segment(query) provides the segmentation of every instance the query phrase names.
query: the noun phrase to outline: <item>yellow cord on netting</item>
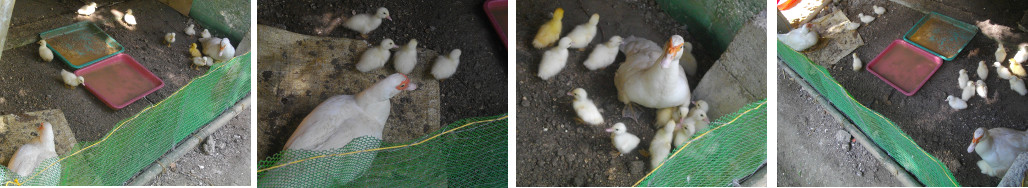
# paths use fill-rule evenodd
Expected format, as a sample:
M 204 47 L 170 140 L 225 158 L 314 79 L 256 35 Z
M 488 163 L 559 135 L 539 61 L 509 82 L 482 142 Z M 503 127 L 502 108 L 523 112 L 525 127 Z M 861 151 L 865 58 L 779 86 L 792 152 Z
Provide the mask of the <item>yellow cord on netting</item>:
M 420 145 L 421 144 L 434 139 L 438 137 L 463 128 L 473 124 L 496 121 L 505 119 L 509 116 L 504 114 L 504 116 L 492 119 L 484 120 L 477 121 L 468 123 L 445 131 L 423 140 L 415 143 L 404 145 L 400 145 L 387 147 L 372 149 L 342 153 L 323 155 L 315 156 L 302 159 L 283 164 L 278 165 L 258 170 L 257 173 L 259 173 L 293 164 L 299 163 L 304 161 L 327 157 L 342 156 L 354 154 L 384 150 L 405 147 Z
M 765 101 L 756 106 L 752 108 L 748 109 L 742 113 L 739 114 L 729 121 L 721 124 L 723 126 L 718 126 L 705 132 L 694 138 L 689 141 L 670 156 L 666 159 L 670 159 L 677 155 L 687 147 L 691 145 L 692 141 L 697 140 L 703 137 L 709 133 L 714 131 L 733 123 L 735 121 L 741 117 L 747 114 L 751 111 L 759 108 L 765 105 L 767 102 L 765 99 Z M 666 160 L 660 164 L 649 172 L 642 178 L 635 183 L 632 187 L 638 186 L 639 184 L 653 173 L 658 170 L 669 160 Z
M 12 182 L 15 186 L 22 186 L 22 183 L 19 182 L 19 179 L 15 179 L 12 181 L 8 181 L 4 183 L 4 186 L 11 186 Z
M 162 100 L 156 104 L 145 108 L 141 111 L 130 118 L 125 120 L 120 123 L 99 141 L 76 151 L 71 154 L 61 158 L 55 162 L 51 163 L 41 170 L 35 173 L 26 180 L 30 181 L 53 166 L 70 157 L 78 154 L 99 144 L 104 142 L 127 123 L 132 121 L 145 112 L 149 110 L 154 107 L 160 106 L 164 102 L 168 100 Z M 168 98 L 174 97 L 181 91 L 189 86 L 195 81 L 210 75 L 205 73 L 205 74 L 191 80 L 187 83 L 171 94 Z M 212 68 L 207 72 L 210 73 L 219 70 L 223 67 L 229 63 L 220 63 L 222 64 Z M 14 183 L 21 184 L 17 182 L 16 178 Z

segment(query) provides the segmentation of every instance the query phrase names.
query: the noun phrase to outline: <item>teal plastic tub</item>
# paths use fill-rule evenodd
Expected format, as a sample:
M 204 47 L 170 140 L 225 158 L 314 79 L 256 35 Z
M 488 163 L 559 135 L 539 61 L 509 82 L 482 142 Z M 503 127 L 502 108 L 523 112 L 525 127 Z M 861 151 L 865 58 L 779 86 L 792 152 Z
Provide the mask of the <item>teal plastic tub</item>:
M 947 61 L 953 60 L 966 46 L 977 33 L 979 28 L 975 26 L 935 12 L 931 12 L 920 20 L 917 24 L 904 35 L 903 40 Z
M 102 60 L 123 52 L 124 48 L 115 40 L 94 24 L 88 21 L 84 21 L 41 33 L 40 38 L 47 41 L 47 45 L 54 53 L 55 57 L 64 62 L 73 69 L 79 69 L 90 65 Z

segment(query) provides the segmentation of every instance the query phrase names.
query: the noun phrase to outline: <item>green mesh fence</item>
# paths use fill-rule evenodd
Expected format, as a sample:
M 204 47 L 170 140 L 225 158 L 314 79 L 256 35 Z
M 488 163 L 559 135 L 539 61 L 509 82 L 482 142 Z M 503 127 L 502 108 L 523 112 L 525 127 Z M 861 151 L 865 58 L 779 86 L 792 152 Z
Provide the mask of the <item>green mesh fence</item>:
M 700 187 L 711 186 L 724 187 L 729 186 L 754 173 L 766 162 L 767 150 L 767 142 L 766 99 L 746 105 L 736 112 L 721 117 L 711 123 L 708 131 L 700 132 L 683 146 L 675 150 L 667 160 L 634 185 L 648 187 Z
M 258 163 L 258 187 L 449 187 L 507 187 L 507 114 L 499 116 L 463 119 L 409 143 L 384 143 L 376 138 L 368 136 L 356 138 L 343 148 L 317 151 L 305 150 L 284 150 Z
M 952 174 L 939 160 L 925 151 L 920 147 L 892 121 L 880 114 L 864 106 L 858 102 L 830 75 L 826 69 L 811 62 L 806 56 L 793 50 L 779 41 L 777 45 L 778 51 L 778 57 L 823 96 L 850 120 L 879 147 L 883 150 L 907 171 L 918 179 L 924 186 L 959 186 Z
M 58 158 L 52 158 L 40 164 L 35 173 L 26 177 L 19 177 L 4 168 L 0 168 L 0 182 L 5 185 L 122 185 L 143 169 L 147 167 L 189 135 L 215 118 L 250 92 L 250 53 L 225 62 L 216 64 L 205 74 L 196 78 L 160 102 L 143 110 L 130 118 L 121 121 L 100 140 L 93 142 L 81 142 L 76 144 L 73 149 Z
M 227 36 L 233 41 L 239 42 L 246 34 L 249 30 L 250 22 L 249 10 L 250 0 L 194 0 L 190 9 L 189 16 L 195 20 L 201 25 L 209 30 L 214 36 Z

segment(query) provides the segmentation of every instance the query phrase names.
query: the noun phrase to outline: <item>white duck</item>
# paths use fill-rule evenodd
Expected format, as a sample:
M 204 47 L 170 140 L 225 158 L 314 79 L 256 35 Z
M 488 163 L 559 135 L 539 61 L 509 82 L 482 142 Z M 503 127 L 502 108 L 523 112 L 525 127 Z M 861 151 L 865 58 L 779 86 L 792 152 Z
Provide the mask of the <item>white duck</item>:
M 196 32 L 194 28 L 194 24 L 190 24 L 184 31 L 184 33 L 190 36 L 192 36 L 196 35 Z
M 568 57 L 568 47 L 572 44 L 572 40 L 568 37 L 564 37 L 559 40 L 558 45 L 548 50 L 544 53 L 540 62 L 539 70 L 537 76 L 544 80 L 548 80 L 557 74 L 566 66 L 566 62 Z
M 222 61 L 226 61 L 234 57 L 235 53 L 235 48 L 231 45 L 231 41 L 227 38 L 202 38 L 198 39 L 203 47 L 203 54 L 209 56 L 215 60 Z
M 672 143 L 673 132 L 677 124 L 673 122 L 668 122 L 664 127 L 656 131 L 653 139 L 650 144 L 649 149 L 651 156 L 651 169 L 655 169 L 659 165 L 667 158 L 671 151 Z
M 77 12 L 78 14 L 88 16 L 94 13 L 97 7 L 97 4 L 94 2 L 90 2 L 90 3 L 84 6 L 77 10 Z
M 678 62 L 683 55 L 683 48 L 688 44 L 680 35 L 673 35 L 665 45 L 663 50 L 652 41 L 632 36 L 626 39 L 621 51 L 626 54 L 626 60 L 620 66 L 615 74 L 615 85 L 618 91 L 618 99 L 627 105 L 622 112 L 623 116 L 632 118 L 637 120 L 638 114 L 631 103 L 636 103 L 646 107 L 659 109 L 680 106 L 690 101 L 691 93 L 685 72 Z
M 612 36 L 608 42 L 601 44 L 597 44 L 594 49 L 583 63 L 586 68 L 590 70 L 595 70 L 606 67 L 614 62 L 618 54 L 619 48 L 622 43 L 622 38 L 619 36 Z
M 593 101 L 588 98 L 588 94 L 584 89 L 580 88 L 576 88 L 566 94 L 574 97 L 573 103 L 573 107 L 580 120 L 585 123 L 591 125 L 600 125 L 604 123 L 604 120 L 598 109 L 593 102 Z
M 460 57 L 463 52 L 459 49 L 453 49 L 448 56 L 438 56 L 434 64 L 430 73 L 438 80 L 443 80 L 448 78 L 452 76 L 456 71 L 460 63 Z
M 812 24 L 808 23 L 807 24 L 803 24 L 800 28 L 794 29 L 789 32 L 785 34 L 778 34 L 777 36 L 780 41 L 796 51 L 803 51 L 816 44 L 818 40 L 818 35 L 816 31 L 811 31 Z
M 633 134 L 627 132 L 627 128 L 624 123 L 618 122 L 610 128 L 606 129 L 606 132 L 611 132 L 611 138 L 613 146 L 620 152 L 619 156 L 629 153 L 637 147 L 640 142 L 639 138 Z
M 390 39 L 385 39 L 381 41 L 379 46 L 375 46 L 367 49 L 362 55 L 360 59 L 356 65 L 357 70 L 365 73 L 379 68 L 383 66 L 389 58 L 392 53 L 388 50 L 399 47 Z
M 40 45 L 38 49 L 39 54 L 41 58 L 44 62 L 50 62 L 53 60 L 54 56 L 53 52 L 47 47 L 47 44 L 45 40 L 39 40 L 37 43 Z
M 201 33 L 201 38 L 211 38 L 212 36 L 210 32 L 206 29 L 204 29 Z
M 26 177 L 32 174 L 36 168 L 40 166 L 43 161 L 50 158 L 54 158 L 58 156 L 55 150 L 54 132 L 51 124 L 47 122 L 43 122 L 37 127 L 38 136 L 27 143 L 18 148 L 8 163 L 7 167 L 22 177 Z M 47 170 L 58 174 L 51 177 L 60 177 L 60 165 L 59 163 L 50 168 L 58 170 Z
M 61 74 L 60 72 L 63 82 L 64 82 L 66 87 L 71 88 L 72 88 L 84 83 L 84 77 L 75 75 L 74 73 L 62 69 Z
M 364 14 L 359 14 L 352 17 L 344 21 L 344 27 L 352 30 L 361 33 L 362 37 L 367 38 L 367 34 L 372 31 L 379 27 L 382 22 L 383 17 L 384 18 L 392 21 L 389 11 L 383 7 L 379 7 L 374 15 Z
M 571 39 L 571 44 L 572 44 L 569 48 L 584 50 L 592 40 L 595 36 L 597 32 L 597 26 L 599 19 L 599 15 L 595 13 L 590 17 L 587 23 L 582 24 L 577 26 L 565 36 Z
M 416 47 L 418 43 L 417 39 L 412 39 L 397 51 L 393 58 L 394 64 L 394 69 L 398 72 L 408 74 L 413 70 L 417 62 L 417 49 Z
M 983 128 L 977 128 L 973 135 L 972 141 L 967 150 L 969 153 L 975 152 L 983 159 L 977 162 L 977 164 L 983 174 L 995 177 L 1003 177 L 1006 172 L 1013 163 L 1018 154 L 1028 152 L 1028 133 L 1008 128 L 999 127 L 987 130 Z
M 129 8 L 126 12 L 126 13 L 123 18 L 124 21 L 129 25 L 137 25 L 136 18 L 133 14 L 133 11 L 130 9 Z

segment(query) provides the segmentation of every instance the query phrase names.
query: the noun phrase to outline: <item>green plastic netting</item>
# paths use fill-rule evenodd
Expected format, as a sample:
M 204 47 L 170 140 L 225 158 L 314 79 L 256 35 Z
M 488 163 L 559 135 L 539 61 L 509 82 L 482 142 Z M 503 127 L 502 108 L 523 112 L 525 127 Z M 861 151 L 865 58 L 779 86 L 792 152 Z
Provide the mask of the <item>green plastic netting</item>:
M 373 137 L 367 136 L 357 138 L 345 147 L 332 150 L 313 151 L 307 150 L 284 150 L 258 163 L 258 187 L 449 187 L 507 187 L 507 114 L 497 116 L 464 119 L 448 125 L 439 130 L 408 143 L 385 143 Z
M 11 173 L 5 168 L 0 168 L 0 185 L 122 185 L 174 147 L 182 140 L 221 114 L 225 110 L 250 93 L 250 54 L 248 53 L 225 62 L 216 64 L 205 74 L 196 78 L 160 102 L 143 110 L 130 118 L 121 121 L 99 141 L 78 143 L 68 152 L 58 158 L 52 158 L 40 164 L 36 171 L 46 171 L 23 177 L 19 177 Z
M 879 147 L 883 149 L 891 157 L 924 185 L 933 187 L 946 186 L 959 186 L 951 172 L 936 158 L 925 151 L 920 147 L 891 120 L 857 102 L 828 72 L 825 68 L 814 64 L 804 55 L 793 50 L 779 41 L 777 45 L 778 57 L 831 103 L 837 109 L 844 114 L 866 135 Z
M 704 45 L 714 47 L 710 50 L 716 50 L 716 54 L 721 54 L 726 50 L 740 28 L 752 19 L 758 13 L 766 8 L 765 1 L 741 0 L 657 0 L 657 2 L 665 12 L 680 23 L 686 25 L 690 34 Z
M 633 186 L 658 187 L 698 187 L 713 186 L 722 187 L 731 186 L 754 173 L 766 162 L 767 152 L 767 142 L 766 99 L 746 105 L 736 112 L 723 116 L 712 122 L 709 130 L 699 133 L 685 145 L 675 150 L 667 160 Z
M 209 30 L 212 35 L 221 36 L 227 36 L 233 41 L 240 42 L 249 30 L 250 26 L 250 0 L 193 0 L 190 10 L 189 16 L 197 21 L 201 25 Z

